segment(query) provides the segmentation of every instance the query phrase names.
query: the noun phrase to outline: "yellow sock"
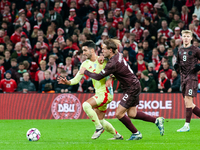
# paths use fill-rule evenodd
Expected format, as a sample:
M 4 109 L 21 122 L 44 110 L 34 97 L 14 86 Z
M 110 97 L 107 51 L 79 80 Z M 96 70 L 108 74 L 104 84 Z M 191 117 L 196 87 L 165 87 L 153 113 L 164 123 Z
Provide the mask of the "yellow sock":
M 111 124 L 107 121 L 104 119 L 102 120 L 100 120 L 101 125 L 102 125 L 105 130 L 113 135 L 116 135 L 117 133 L 117 131 L 115 129 L 112 125 L 113 124 Z
M 91 105 L 87 102 L 84 102 L 82 105 L 83 109 L 87 115 L 94 123 L 97 129 L 102 128 L 102 125 L 101 125 L 97 115 L 95 111 L 93 110 Z

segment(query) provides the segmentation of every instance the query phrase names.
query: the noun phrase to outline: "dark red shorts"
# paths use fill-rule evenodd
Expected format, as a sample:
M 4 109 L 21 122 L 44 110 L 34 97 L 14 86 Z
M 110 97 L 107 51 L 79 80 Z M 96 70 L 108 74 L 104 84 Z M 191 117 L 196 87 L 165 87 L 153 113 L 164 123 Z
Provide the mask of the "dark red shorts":
M 186 81 L 181 83 L 182 93 L 183 97 L 187 96 L 196 97 L 197 96 L 198 82 L 197 80 L 188 80 Z
M 121 98 L 120 105 L 121 105 L 126 108 L 129 109 L 131 107 L 137 106 L 139 103 L 139 96 L 141 92 L 141 86 L 139 82 L 138 84 L 134 85 L 129 88 L 125 90 L 124 89 L 122 100 Z

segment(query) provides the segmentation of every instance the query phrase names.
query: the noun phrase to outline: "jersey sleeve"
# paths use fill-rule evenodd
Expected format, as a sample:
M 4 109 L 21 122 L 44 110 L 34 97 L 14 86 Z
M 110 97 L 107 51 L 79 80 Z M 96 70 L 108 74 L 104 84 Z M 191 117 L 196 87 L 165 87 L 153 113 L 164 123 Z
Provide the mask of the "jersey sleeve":
M 69 81 L 71 82 L 70 85 L 74 85 L 78 84 L 83 76 L 84 75 L 80 75 L 79 70 L 78 72 L 74 78 Z M 87 67 L 85 62 L 81 64 L 83 65 L 80 66 L 80 68 L 85 67 L 86 68 Z
M 108 62 L 104 69 L 98 74 L 90 72 L 87 70 L 85 70 L 84 74 L 96 80 L 100 80 L 111 74 L 115 71 L 115 67 L 114 63 L 110 62 Z

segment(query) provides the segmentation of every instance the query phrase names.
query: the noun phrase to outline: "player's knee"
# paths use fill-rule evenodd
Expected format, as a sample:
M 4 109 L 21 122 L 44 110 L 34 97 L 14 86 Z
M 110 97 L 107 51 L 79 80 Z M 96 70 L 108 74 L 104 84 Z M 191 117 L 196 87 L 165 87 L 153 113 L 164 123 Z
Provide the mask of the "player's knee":
M 84 111 L 88 110 L 87 109 L 91 108 L 91 106 L 88 102 L 84 102 L 82 105 Z
M 132 113 L 128 112 L 128 117 L 131 118 L 135 118 L 136 116 L 136 112 L 130 112 Z
M 116 117 L 119 119 L 121 119 L 124 115 L 119 112 L 116 112 Z

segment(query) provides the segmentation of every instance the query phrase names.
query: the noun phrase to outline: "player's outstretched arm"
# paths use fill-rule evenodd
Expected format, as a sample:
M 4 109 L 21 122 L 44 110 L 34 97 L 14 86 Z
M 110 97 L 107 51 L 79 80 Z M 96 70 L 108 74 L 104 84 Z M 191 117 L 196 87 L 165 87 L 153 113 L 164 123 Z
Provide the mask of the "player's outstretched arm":
M 65 78 L 61 77 L 60 77 L 57 79 L 58 83 L 59 84 L 63 84 L 70 85 L 72 83 L 66 79 L 66 76 Z

